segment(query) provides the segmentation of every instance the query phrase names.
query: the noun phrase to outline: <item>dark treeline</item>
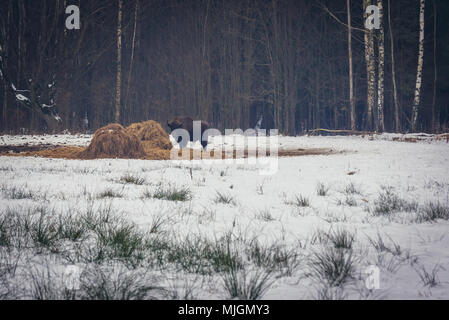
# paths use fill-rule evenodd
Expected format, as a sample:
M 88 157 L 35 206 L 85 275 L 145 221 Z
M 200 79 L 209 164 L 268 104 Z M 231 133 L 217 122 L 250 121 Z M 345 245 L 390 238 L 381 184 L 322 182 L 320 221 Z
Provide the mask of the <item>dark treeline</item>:
M 416 93 L 420 28 L 420 0 L 391 0 L 366 0 L 95 0 L 2 0 L 0 10 L 0 76 L 1 132 L 30 132 L 82 131 L 87 126 L 92 130 L 117 120 L 123 124 L 152 119 L 163 122 L 179 114 L 207 120 L 219 129 L 253 127 L 262 114 L 265 128 L 277 128 L 284 134 L 296 134 L 316 128 L 369 130 L 441 132 L 447 130 L 449 118 L 449 4 L 447 0 L 425 0 L 425 22 L 424 55 L 417 123 L 413 126 L 413 109 Z M 383 17 L 380 30 L 369 32 L 364 28 L 364 5 L 383 3 Z M 80 7 L 81 30 L 65 29 L 66 7 L 72 3 Z M 350 99 L 348 28 L 348 2 L 350 6 L 354 99 Z M 395 61 L 396 105 L 394 95 L 392 57 Z M 380 63 L 381 43 L 384 43 L 385 63 Z M 374 51 L 367 55 L 367 41 L 371 41 Z M 384 100 L 378 89 L 382 82 L 384 87 Z M 122 49 L 118 50 L 119 33 Z

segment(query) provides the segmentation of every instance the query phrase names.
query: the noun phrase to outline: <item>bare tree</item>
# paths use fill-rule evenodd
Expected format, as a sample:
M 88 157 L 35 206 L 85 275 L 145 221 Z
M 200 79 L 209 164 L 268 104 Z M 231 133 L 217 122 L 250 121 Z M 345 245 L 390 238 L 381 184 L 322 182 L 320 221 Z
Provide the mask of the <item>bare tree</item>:
M 420 99 L 422 84 L 423 63 L 424 51 L 425 29 L 425 0 L 420 0 L 420 21 L 419 44 L 419 49 L 418 60 L 417 73 L 415 94 L 413 107 L 412 112 L 412 130 L 414 133 L 417 129 L 417 124 L 419 113 Z
M 384 84 L 385 52 L 385 37 L 383 21 L 383 0 L 378 0 L 377 4 L 379 9 L 379 14 L 380 26 L 378 40 L 378 100 L 377 104 L 378 116 L 378 122 L 377 120 L 378 125 L 377 129 L 383 132 L 385 131 L 384 110 Z
M 348 46 L 349 80 L 349 92 L 351 119 L 351 129 L 356 131 L 356 116 L 355 111 L 354 88 L 353 67 L 353 63 L 352 40 L 352 36 L 351 17 L 351 13 L 350 0 L 347 0 L 347 18 L 348 24 L 347 22 L 348 34 Z
M 435 0 L 433 1 L 434 17 L 434 41 L 433 45 L 434 45 L 433 49 L 434 75 L 433 100 L 432 101 L 432 122 L 431 126 L 432 132 L 439 132 L 439 116 L 437 116 L 436 104 L 437 86 L 438 75 L 437 64 L 437 19 L 438 15 L 437 14 L 437 9 L 436 2 Z
M 394 38 L 392 29 L 391 14 L 391 2 L 392 1 L 388 0 L 388 9 L 389 31 L 390 39 L 391 59 L 392 77 L 393 89 L 394 111 L 395 125 L 395 129 L 397 133 L 400 131 L 399 108 L 396 77 L 395 62 L 394 42 Z
M 135 6 L 134 17 L 134 24 L 133 31 L 132 44 L 131 53 L 130 64 L 128 73 L 127 84 L 126 94 L 125 105 L 125 110 L 128 110 L 129 106 L 129 94 L 131 78 L 133 69 L 134 57 L 135 49 L 136 35 L 137 23 L 139 8 L 139 0 L 136 0 Z
M 120 122 L 120 116 L 121 94 L 121 59 L 122 53 L 121 55 L 122 45 L 122 28 L 123 0 L 118 0 L 118 5 L 117 40 L 117 72 L 116 85 L 115 108 L 115 122 L 118 123 Z

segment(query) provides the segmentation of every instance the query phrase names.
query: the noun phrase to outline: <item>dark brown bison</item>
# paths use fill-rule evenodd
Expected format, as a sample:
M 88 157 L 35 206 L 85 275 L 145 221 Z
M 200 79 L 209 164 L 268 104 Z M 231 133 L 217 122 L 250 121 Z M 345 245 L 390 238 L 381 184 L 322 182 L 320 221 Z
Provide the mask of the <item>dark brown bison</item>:
M 201 133 L 198 137 L 194 137 L 193 127 L 194 121 L 191 117 L 177 117 L 171 121 L 167 121 L 168 126 L 172 132 L 177 129 L 182 129 L 186 130 L 189 134 L 189 138 L 192 142 L 196 141 L 200 141 L 203 147 L 206 148 L 208 143 L 207 138 L 202 142 L 203 133 L 210 128 L 209 123 L 205 121 L 201 121 Z M 179 144 L 181 148 L 185 148 L 188 141 L 183 140 L 181 136 L 176 137 Z

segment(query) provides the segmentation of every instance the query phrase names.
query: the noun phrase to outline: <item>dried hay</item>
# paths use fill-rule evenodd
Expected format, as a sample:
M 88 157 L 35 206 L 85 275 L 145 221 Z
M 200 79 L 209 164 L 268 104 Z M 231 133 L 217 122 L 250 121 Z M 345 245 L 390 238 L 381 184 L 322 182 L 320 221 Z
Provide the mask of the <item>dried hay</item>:
M 41 157 L 45 158 L 64 159 L 68 159 L 70 160 L 75 159 L 79 159 L 79 154 L 87 148 L 82 147 L 68 146 L 66 147 L 58 147 L 45 150 L 32 151 L 28 151 L 17 153 L 1 153 L 0 156 L 24 157 Z
M 136 159 L 144 159 L 146 156 L 144 149 L 139 139 L 134 134 L 128 133 L 120 124 L 112 124 L 99 129 L 95 132 L 94 136 L 88 148 L 79 154 L 79 159 L 96 159 L 113 158 Z
M 170 150 L 166 150 L 155 148 L 151 148 L 153 149 L 145 149 L 146 155 L 145 160 L 170 160 Z
M 148 121 L 137 123 L 132 124 L 126 128 L 127 132 L 136 136 L 137 136 L 144 146 L 144 150 L 152 152 L 152 148 L 153 149 L 171 150 L 173 146 L 170 141 L 169 136 L 158 122 L 151 120 Z

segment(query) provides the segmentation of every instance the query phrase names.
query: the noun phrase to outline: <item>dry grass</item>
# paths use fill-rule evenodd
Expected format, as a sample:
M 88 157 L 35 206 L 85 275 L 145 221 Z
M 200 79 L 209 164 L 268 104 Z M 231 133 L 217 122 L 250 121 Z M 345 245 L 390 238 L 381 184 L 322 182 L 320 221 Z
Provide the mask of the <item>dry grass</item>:
M 221 154 L 216 154 L 215 150 L 208 150 L 204 151 L 200 150 L 195 150 L 188 148 L 190 149 L 184 149 L 185 156 L 180 149 L 177 154 L 177 159 L 180 160 L 205 159 L 237 159 L 255 157 L 296 157 L 300 156 L 321 155 L 330 155 L 338 152 L 328 149 L 310 148 L 312 149 L 284 149 L 286 150 L 280 149 L 276 153 L 272 153 L 269 149 L 262 151 L 256 150 L 258 151 L 251 150 L 251 152 L 247 149 L 237 152 L 236 150 L 229 152 L 222 151 Z
M 92 140 L 88 148 L 79 154 L 79 159 L 92 159 L 113 158 L 136 159 L 143 159 L 146 155 L 143 147 L 139 139 L 133 134 L 128 133 L 120 124 L 111 124 L 102 128 L 101 128 L 96 131 Z
M 54 147 L 50 149 L 45 150 L 33 151 L 27 151 L 19 153 L 4 153 L 0 154 L 0 156 L 26 157 L 41 157 L 45 158 L 66 159 L 78 159 L 81 152 L 86 149 L 82 147 L 68 146 L 69 147 Z
M 172 145 L 170 141 L 169 136 L 158 122 L 151 120 L 148 121 L 137 123 L 132 124 L 126 128 L 126 131 L 131 134 L 133 134 L 140 140 L 143 145 L 146 152 L 151 151 L 151 152 L 155 149 L 168 150 L 172 150 Z

